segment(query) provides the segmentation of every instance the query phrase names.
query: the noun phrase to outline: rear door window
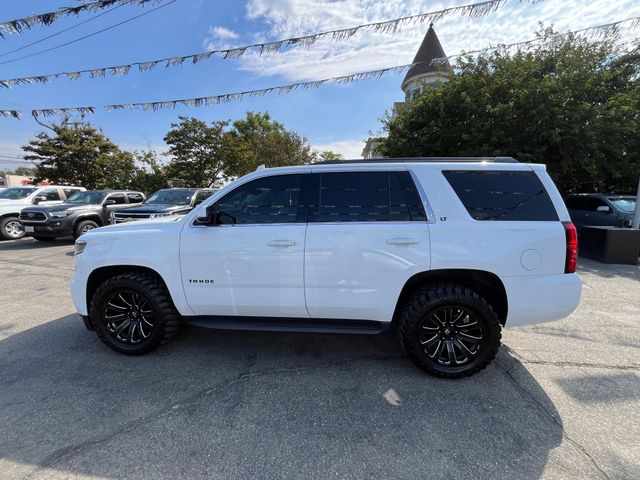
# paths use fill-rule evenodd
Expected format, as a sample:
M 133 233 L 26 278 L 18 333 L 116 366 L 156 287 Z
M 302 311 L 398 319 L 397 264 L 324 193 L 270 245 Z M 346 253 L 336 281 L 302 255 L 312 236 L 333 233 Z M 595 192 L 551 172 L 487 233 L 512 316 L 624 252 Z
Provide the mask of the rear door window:
M 474 220 L 487 221 L 558 221 L 558 216 L 554 206 L 540 179 L 534 172 L 518 171 L 442 171 L 445 177 L 471 216 Z
M 403 170 L 402 172 L 353 172 L 320 174 L 319 195 L 319 202 L 311 202 L 310 222 L 377 222 L 400 221 L 424 221 L 426 218 L 423 206 L 409 173 Z
M 127 193 L 127 196 L 129 203 L 133 204 L 134 203 L 141 203 L 145 200 L 144 199 L 143 195 L 139 193 Z
M 585 197 L 579 197 L 575 196 L 577 197 L 569 197 L 566 201 L 566 205 L 568 209 L 575 210 L 586 210 L 586 204 L 587 198 Z

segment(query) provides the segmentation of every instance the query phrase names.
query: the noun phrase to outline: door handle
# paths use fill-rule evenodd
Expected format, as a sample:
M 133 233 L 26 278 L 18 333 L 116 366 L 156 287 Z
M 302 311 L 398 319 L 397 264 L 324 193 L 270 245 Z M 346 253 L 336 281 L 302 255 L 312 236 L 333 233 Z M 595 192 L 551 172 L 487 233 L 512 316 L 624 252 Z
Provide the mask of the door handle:
M 389 245 L 414 245 L 419 243 L 417 239 L 408 237 L 406 238 L 392 238 L 387 240 L 386 243 Z
M 289 247 L 296 246 L 297 242 L 296 241 L 288 240 L 273 240 L 269 242 L 268 243 L 269 246 L 278 247 Z

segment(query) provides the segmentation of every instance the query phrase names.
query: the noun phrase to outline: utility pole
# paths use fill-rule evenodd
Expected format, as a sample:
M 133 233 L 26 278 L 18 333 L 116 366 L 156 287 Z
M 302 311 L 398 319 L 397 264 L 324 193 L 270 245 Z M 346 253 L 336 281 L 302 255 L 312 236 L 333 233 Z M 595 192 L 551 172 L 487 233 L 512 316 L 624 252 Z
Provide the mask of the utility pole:
M 639 229 L 640 227 L 640 179 L 639 177 L 638 187 L 636 197 L 635 212 L 634 217 L 632 223 L 632 228 L 635 229 Z

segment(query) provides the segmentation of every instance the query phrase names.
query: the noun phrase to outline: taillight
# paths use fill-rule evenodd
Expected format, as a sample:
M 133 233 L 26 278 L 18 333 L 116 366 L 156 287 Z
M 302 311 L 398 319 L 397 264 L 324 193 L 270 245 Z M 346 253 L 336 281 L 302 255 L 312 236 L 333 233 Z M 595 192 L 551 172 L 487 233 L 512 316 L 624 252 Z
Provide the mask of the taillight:
M 565 273 L 572 273 L 576 272 L 578 252 L 578 241 L 577 230 L 574 224 L 570 222 L 562 222 L 565 229 L 566 239 L 566 250 Z

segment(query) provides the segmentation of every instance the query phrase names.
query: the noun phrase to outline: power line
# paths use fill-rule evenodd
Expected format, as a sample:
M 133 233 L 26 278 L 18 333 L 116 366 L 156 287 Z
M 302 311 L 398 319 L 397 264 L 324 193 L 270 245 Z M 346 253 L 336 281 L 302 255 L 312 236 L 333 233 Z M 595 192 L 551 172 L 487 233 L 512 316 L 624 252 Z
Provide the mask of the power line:
M 64 16 L 77 15 L 85 11 L 95 11 L 102 8 L 107 8 L 115 4 L 128 5 L 134 4 L 139 5 L 143 5 L 150 2 L 156 2 L 160 0 L 100 0 L 91 2 L 84 3 L 71 7 L 64 7 L 57 10 L 34 15 L 27 17 L 0 22 L 0 38 L 5 38 L 4 31 L 13 34 L 21 34 L 25 29 L 29 29 L 34 25 L 38 24 L 48 26 L 54 22 L 59 18 Z
M 286 47 L 297 48 L 308 48 L 320 39 L 327 38 L 337 42 L 347 40 L 360 31 L 368 30 L 378 33 L 394 33 L 405 26 L 436 22 L 449 15 L 456 14 L 471 18 L 477 18 L 487 15 L 503 5 L 508 0 L 487 0 L 477 3 L 468 4 L 377 22 L 364 24 L 340 29 L 324 31 L 298 37 L 291 37 L 264 43 L 258 43 L 219 50 L 210 50 L 183 56 L 163 58 L 113 66 L 99 67 L 76 71 L 26 77 L 4 80 L 0 80 L 0 87 L 10 87 L 16 84 L 47 83 L 52 79 L 63 76 L 74 80 L 78 78 L 84 73 L 89 73 L 92 78 L 103 77 L 108 73 L 114 76 L 126 75 L 132 67 L 137 67 L 142 72 L 151 70 L 161 63 L 165 63 L 165 67 L 172 67 L 180 65 L 189 60 L 194 64 L 210 58 L 214 55 L 219 55 L 224 59 L 238 58 L 249 50 L 256 49 L 260 55 L 277 52 Z M 521 2 L 538 3 L 544 0 L 520 0 Z
M 117 27 L 135 20 L 139 18 L 152 13 L 158 10 L 174 3 L 179 0 L 171 0 L 152 9 L 130 18 L 99 30 L 95 32 L 82 36 L 78 38 L 53 47 L 20 57 L 6 61 L 0 62 L 0 65 L 8 64 L 38 55 L 76 43 L 85 39 L 99 34 Z
M 43 42 L 54 37 L 83 25 L 92 21 L 117 9 L 123 6 L 123 3 L 110 9 L 100 13 L 88 19 L 71 26 L 62 30 L 58 32 L 44 37 L 40 39 L 18 48 L 9 51 L 4 53 L 0 54 L 0 58 L 4 57 L 13 53 L 23 50 L 32 46 Z

